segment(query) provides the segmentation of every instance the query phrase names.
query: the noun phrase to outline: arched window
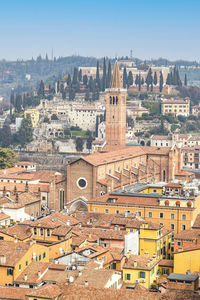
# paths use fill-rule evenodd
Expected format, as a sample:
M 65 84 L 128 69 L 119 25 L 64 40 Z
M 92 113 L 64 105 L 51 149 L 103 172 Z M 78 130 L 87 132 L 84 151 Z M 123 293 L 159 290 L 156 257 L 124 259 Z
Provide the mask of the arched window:
M 113 106 L 115 103 L 115 97 L 113 95 Z
M 118 97 L 116 95 L 116 106 L 118 103 Z
M 112 104 L 112 97 L 110 95 L 110 104 Z

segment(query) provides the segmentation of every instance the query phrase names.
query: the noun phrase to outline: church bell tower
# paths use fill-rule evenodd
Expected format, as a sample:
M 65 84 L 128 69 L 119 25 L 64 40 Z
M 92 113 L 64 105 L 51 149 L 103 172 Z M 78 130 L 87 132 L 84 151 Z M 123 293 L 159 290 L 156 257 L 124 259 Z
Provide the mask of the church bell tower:
M 109 147 L 117 150 L 117 146 L 125 147 L 126 143 L 126 98 L 127 90 L 122 88 L 119 69 L 117 61 L 116 60 L 114 67 L 113 76 L 111 86 L 109 89 L 106 89 L 106 147 Z

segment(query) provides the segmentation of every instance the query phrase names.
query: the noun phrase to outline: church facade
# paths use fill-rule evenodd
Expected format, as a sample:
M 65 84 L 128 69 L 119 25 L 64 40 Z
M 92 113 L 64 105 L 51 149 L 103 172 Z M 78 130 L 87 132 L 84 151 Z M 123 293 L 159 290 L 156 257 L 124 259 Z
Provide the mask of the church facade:
M 180 174 L 180 151 L 175 145 L 173 148 L 167 147 L 128 146 L 126 146 L 126 90 L 121 87 L 118 64 L 116 62 L 114 67 L 113 78 L 110 88 L 106 90 L 106 141 L 105 146 L 100 152 L 94 153 L 85 157 L 81 158 L 67 166 L 67 200 L 67 206 L 73 210 L 80 206 L 87 208 L 87 201 L 131 184 L 138 182 L 144 182 L 155 183 L 161 181 L 165 182 L 172 181 Z

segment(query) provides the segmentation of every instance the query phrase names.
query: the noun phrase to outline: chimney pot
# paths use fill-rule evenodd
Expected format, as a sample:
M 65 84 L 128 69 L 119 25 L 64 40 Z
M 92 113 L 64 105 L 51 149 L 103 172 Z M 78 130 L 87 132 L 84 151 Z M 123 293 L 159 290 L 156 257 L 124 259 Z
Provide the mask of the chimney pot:
M 85 281 L 85 286 L 88 286 L 88 281 Z

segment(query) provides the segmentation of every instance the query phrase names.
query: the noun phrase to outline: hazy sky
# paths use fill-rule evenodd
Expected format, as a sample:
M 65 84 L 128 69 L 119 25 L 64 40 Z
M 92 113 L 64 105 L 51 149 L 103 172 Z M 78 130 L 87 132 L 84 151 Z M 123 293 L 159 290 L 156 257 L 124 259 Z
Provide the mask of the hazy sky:
M 131 48 L 133 51 L 133 56 L 144 59 L 163 57 L 170 59 L 177 59 L 200 60 L 200 0 L 98 0 L 59 0 L 55 1 L 51 0 L 0 0 L 0 59 L 4 58 L 10 60 L 19 58 L 28 59 L 32 57 L 36 58 L 40 54 L 45 57 L 46 51 L 50 57 L 52 48 L 56 57 L 77 54 L 85 56 L 95 56 L 99 57 L 106 56 L 111 57 L 125 55 L 129 55 Z

